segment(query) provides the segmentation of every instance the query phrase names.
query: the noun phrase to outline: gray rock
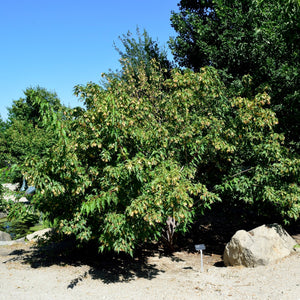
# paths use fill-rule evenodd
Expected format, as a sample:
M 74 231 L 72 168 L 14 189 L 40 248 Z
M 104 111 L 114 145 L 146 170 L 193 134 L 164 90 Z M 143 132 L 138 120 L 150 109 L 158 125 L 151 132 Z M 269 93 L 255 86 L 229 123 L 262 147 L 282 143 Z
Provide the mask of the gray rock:
M 12 240 L 10 234 L 6 233 L 7 232 L 0 231 L 0 241 L 11 241 Z
M 2 184 L 4 188 L 5 188 L 11 191 L 17 191 L 19 187 L 19 183 L 11 184 L 13 183 L 6 183 Z
M 3 212 L 0 212 L 0 219 L 5 218 L 7 217 L 7 213 Z
M 47 235 L 46 235 L 48 232 L 49 234 L 52 229 L 49 228 L 43 229 L 35 232 L 26 236 L 26 239 L 29 241 L 35 242 L 42 238 L 46 238 Z
M 27 203 L 27 204 L 30 203 L 28 199 L 25 197 L 21 197 L 18 201 L 18 202 Z
M 14 245 L 16 242 L 13 240 L 9 241 L 0 241 L 0 246 L 7 246 Z
M 296 244 L 296 242 L 279 224 L 274 224 L 270 225 L 264 225 L 256 228 L 248 232 L 241 230 L 237 231 L 228 244 L 226 245 L 223 257 L 225 266 L 233 266 L 242 265 L 248 267 L 255 267 L 261 265 L 267 265 L 287 256 L 294 251 L 293 248 Z

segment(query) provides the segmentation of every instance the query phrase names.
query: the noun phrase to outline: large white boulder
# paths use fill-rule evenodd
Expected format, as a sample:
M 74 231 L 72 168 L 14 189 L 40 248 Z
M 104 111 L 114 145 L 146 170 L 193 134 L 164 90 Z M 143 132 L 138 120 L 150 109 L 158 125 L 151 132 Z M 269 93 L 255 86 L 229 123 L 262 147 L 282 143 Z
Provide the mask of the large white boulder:
M 271 225 L 264 225 L 256 228 L 248 232 L 241 230 L 237 231 L 226 246 L 223 257 L 225 266 L 233 266 L 242 265 L 248 267 L 255 267 L 259 265 L 266 265 L 277 261 L 289 255 L 293 251 L 293 247 L 298 243 L 278 224 L 273 224 Z

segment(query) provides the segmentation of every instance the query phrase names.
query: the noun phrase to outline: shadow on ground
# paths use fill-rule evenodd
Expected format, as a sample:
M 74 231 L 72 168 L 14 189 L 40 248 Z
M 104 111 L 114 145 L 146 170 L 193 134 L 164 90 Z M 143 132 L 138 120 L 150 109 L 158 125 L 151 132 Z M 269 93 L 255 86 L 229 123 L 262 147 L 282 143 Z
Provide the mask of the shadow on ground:
M 19 249 L 11 251 L 7 256 L 8 258 L 5 263 L 16 261 L 20 262 L 24 264 L 28 264 L 33 268 L 49 267 L 54 265 L 61 266 L 89 266 L 88 271 L 71 281 L 67 288 L 73 288 L 88 275 L 93 279 L 100 280 L 105 283 L 126 282 L 139 278 L 152 279 L 164 272 L 154 265 L 147 262 L 149 257 L 158 253 L 155 250 L 150 248 L 141 250 L 133 258 L 125 254 L 101 254 L 97 253 L 96 248 L 91 245 L 78 249 L 74 241 L 69 240 L 61 242 L 41 243 L 26 249 Z
M 73 288 L 88 275 L 93 279 L 100 280 L 105 283 L 126 282 L 139 278 L 152 279 L 158 276 L 164 271 L 155 264 L 151 264 L 148 259 L 152 256 L 157 256 L 159 257 L 169 255 L 172 262 L 178 262 L 182 261 L 178 256 L 163 252 L 160 244 L 152 244 L 144 245 L 143 248 L 136 252 L 133 258 L 128 255 L 122 254 L 98 254 L 96 245 L 91 244 L 78 250 L 75 242 L 71 240 L 65 240 L 62 242 L 45 242 L 31 248 L 19 249 L 11 252 L 6 256 L 11 257 L 6 261 L 19 261 L 25 264 L 29 264 L 33 268 L 49 267 L 53 265 L 64 266 L 88 266 L 88 270 L 81 275 L 75 278 L 69 283 L 68 288 Z M 258 218 L 256 215 L 246 214 L 239 208 L 226 211 L 217 208 L 197 220 L 186 235 L 182 236 L 178 236 L 176 244 L 174 246 L 175 251 L 185 251 L 188 253 L 195 253 L 195 244 L 205 244 L 207 249 L 203 252 L 207 256 L 211 256 L 211 265 L 218 267 L 225 267 L 221 257 L 223 253 L 226 244 L 237 230 L 243 229 L 248 231 L 263 224 L 272 224 L 273 220 L 269 218 Z M 295 237 L 300 234 L 300 226 L 298 222 L 286 230 Z

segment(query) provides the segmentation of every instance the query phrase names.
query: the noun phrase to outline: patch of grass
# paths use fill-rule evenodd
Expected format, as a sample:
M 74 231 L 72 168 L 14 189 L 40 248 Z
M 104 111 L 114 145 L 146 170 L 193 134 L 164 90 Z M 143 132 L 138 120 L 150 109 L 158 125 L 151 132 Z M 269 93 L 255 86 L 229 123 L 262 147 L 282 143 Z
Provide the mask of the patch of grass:
M 7 220 L 7 217 L 6 217 L 2 218 L 0 220 L 0 226 L 9 220 Z
M 46 228 L 44 225 L 39 223 L 40 224 L 37 224 L 29 228 L 30 231 L 33 232 L 41 230 Z
M 0 221 L 0 231 L 2 231 L 6 232 L 7 230 L 7 221 L 8 223 L 7 217 L 3 217 L 5 218 L 1 218 Z

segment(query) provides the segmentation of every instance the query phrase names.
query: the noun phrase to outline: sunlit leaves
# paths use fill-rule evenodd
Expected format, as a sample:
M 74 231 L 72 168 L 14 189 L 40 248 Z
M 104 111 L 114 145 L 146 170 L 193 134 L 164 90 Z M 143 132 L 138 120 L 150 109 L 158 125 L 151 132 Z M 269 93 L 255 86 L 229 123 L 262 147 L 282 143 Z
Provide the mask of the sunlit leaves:
M 297 190 L 296 174 L 298 169 L 290 169 L 292 162 L 282 146 L 282 137 L 271 130 L 277 120 L 272 112 L 264 107 L 269 101 L 268 95 L 263 93 L 252 98 L 230 97 L 216 70 L 210 67 L 204 68 L 198 72 L 173 70 L 167 80 L 163 75 L 158 63 L 153 60 L 146 70 L 143 62 L 134 67 L 127 61 L 123 61 L 122 76 L 107 75 L 107 84 L 105 88 L 92 83 L 74 88 L 77 94 L 86 103 L 87 109 L 83 111 L 67 111 L 62 122 L 56 122 L 57 143 L 42 161 L 29 162 L 31 175 L 40 191 L 35 200 L 37 207 L 53 219 L 59 218 L 62 232 L 73 235 L 80 241 L 94 239 L 98 241 L 100 250 L 124 251 L 132 254 L 137 244 L 161 237 L 165 229 L 167 219 L 171 217 L 177 222 L 176 230 L 185 232 L 198 214 L 203 213 L 217 201 L 236 199 L 249 203 L 262 201 L 274 203 L 277 198 L 278 212 L 287 218 L 298 216 L 298 199 L 293 196 Z M 279 181 L 286 182 L 283 188 L 278 186 Z M 277 173 L 284 164 L 283 175 Z M 61 131 L 69 133 L 66 139 Z M 296 188 L 291 189 L 293 183 Z

